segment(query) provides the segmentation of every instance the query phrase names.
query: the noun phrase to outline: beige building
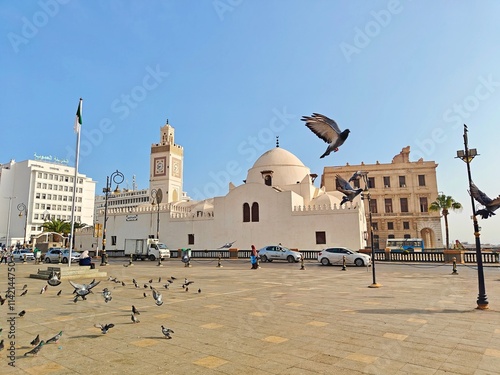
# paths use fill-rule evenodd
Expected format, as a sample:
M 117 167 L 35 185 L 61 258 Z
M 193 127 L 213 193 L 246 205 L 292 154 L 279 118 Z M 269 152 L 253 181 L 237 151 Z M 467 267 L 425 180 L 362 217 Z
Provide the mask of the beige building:
M 387 238 L 423 238 L 426 248 L 442 248 L 443 246 L 440 212 L 429 212 L 428 207 L 438 196 L 436 173 L 437 164 L 433 161 L 424 161 L 420 159 L 415 162 L 409 162 L 410 147 L 408 146 L 393 158 L 392 162 L 383 164 L 378 161 L 374 164 L 366 164 L 325 167 L 321 182 L 328 192 L 336 189 L 334 177 L 338 174 L 348 180 L 353 173 L 360 170 L 368 173 L 368 184 L 371 200 L 371 207 L 374 235 L 374 248 L 385 248 Z M 363 181 L 353 181 L 354 187 L 365 187 Z M 369 210 L 367 206 L 366 212 L 368 221 Z

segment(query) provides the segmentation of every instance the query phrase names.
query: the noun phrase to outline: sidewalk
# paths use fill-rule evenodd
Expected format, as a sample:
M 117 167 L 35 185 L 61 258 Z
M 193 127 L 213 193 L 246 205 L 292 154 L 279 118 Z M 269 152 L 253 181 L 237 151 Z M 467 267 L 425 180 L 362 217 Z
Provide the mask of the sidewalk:
M 26 315 L 15 320 L 15 369 L 9 366 L 7 303 L 0 307 L 0 325 L 5 346 L 0 361 L 1 374 L 277 374 L 500 374 L 500 270 L 496 267 L 485 267 L 485 281 L 490 310 L 476 310 L 477 271 L 470 267 L 458 266 L 458 275 L 451 275 L 451 266 L 386 264 L 376 263 L 378 288 L 367 288 L 372 282 L 372 269 L 351 267 L 344 271 L 339 267 L 324 267 L 315 262 L 306 263 L 306 270 L 300 270 L 300 264 L 266 263 L 258 270 L 251 270 L 249 261 L 222 261 L 223 268 L 216 268 L 217 261 L 193 261 L 190 269 L 179 260 L 169 260 L 159 267 L 153 262 L 135 262 L 131 268 L 118 263 L 99 268 L 126 285 L 104 279 L 84 301 L 73 302 L 73 289 L 68 281 L 39 294 L 46 281 L 27 278 L 45 265 L 17 264 L 15 274 L 16 288 L 15 313 L 25 309 Z M 38 333 L 44 341 L 61 330 L 64 334 L 58 344 L 46 344 L 36 357 L 22 355 L 32 348 L 29 343 Z M 156 306 L 151 295 L 149 279 L 152 285 L 163 294 L 163 306 Z M 7 268 L 3 263 L 0 267 L 0 290 L 7 290 Z M 140 311 L 139 323 L 133 324 L 130 317 L 132 304 Z M 162 337 L 161 324 L 174 330 L 171 341 Z M 99 323 L 116 325 L 104 335 L 94 325 Z M 106 304 L 100 292 L 106 287 L 111 291 L 113 299 Z M 163 286 L 171 276 L 177 277 L 167 290 Z M 28 285 L 28 294 L 20 296 L 24 283 Z M 183 289 L 184 278 L 195 282 Z M 138 281 L 139 289 L 132 284 L 133 277 Z M 72 280 L 81 284 L 90 280 Z

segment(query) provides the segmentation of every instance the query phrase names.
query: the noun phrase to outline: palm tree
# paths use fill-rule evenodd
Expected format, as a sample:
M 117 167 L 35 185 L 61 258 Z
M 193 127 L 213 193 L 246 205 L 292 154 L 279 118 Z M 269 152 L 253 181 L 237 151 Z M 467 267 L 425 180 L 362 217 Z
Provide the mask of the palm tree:
M 47 221 L 43 223 L 42 227 L 43 227 L 44 232 L 51 232 L 58 233 L 61 238 L 61 241 L 63 241 L 63 238 L 68 236 L 71 231 L 71 222 L 59 220 L 60 219 L 52 219 L 51 221 Z M 86 226 L 86 224 L 80 223 L 75 222 L 74 229 L 78 229 L 82 228 Z M 74 244 L 74 238 L 73 241 Z
M 456 211 L 461 209 L 462 205 L 458 202 L 454 200 L 451 196 L 448 196 L 441 192 L 435 201 L 431 203 L 429 207 L 429 211 L 437 212 L 441 212 L 441 213 L 444 218 L 445 224 L 446 244 L 446 248 L 449 249 L 449 234 L 448 221 L 447 217 L 450 210 Z

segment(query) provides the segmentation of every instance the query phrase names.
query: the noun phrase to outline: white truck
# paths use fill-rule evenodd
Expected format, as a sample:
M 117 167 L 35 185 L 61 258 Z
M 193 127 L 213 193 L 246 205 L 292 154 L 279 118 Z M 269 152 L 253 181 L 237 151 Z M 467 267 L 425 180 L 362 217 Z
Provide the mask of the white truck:
M 170 251 L 165 244 L 161 243 L 158 239 L 125 239 L 125 247 L 124 252 L 126 257 L 132 255 L 132 260 L 134 261 L 138 259 L 145 260 L 146 258 L 153 261 L 159 258 L 163 259 L 170 258 Z

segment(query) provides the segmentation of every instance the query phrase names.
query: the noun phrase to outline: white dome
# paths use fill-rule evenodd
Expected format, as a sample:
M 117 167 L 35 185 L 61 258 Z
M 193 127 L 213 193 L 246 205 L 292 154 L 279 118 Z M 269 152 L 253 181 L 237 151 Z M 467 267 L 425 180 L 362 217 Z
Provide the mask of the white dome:
M 304 177 L 310 174 L 310 169 L 305 166 L 297 157 L 290 152 L 282 148 L 276 147 L 266 152 L 257 159 L 252 168 L 248 171 L 246 183 L 260 183 L 264 184 L 263 174 L 270 174 L 272 178 L 272 186 L 282 186 L 295 184 L 302 181 Z

